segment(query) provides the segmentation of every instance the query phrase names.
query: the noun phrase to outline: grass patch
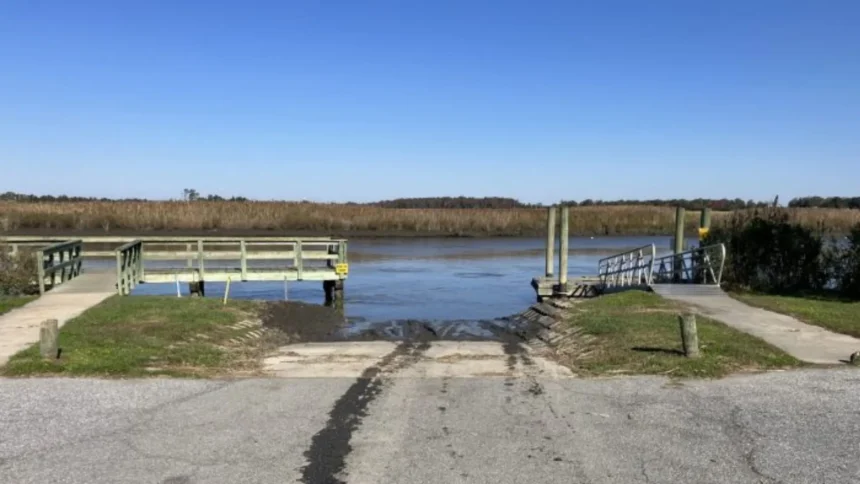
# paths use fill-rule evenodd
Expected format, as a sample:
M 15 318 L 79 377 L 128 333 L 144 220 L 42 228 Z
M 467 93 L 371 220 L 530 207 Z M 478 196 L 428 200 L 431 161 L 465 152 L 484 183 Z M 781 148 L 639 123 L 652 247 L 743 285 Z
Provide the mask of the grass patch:
M 663 374 L 675 377 L 720 377 L 736 371 L 750 371 L 801 366 L 800 362 L 789 355 L 759 339 L 733 329 L 721 323 L 699 316 L 697 320 L 701 357 L 697 359 L 686 358 L 682 355 L 679 325 L 677 315 L 684 307 L 651 293 L 636 291 L 628 291 L 589 300 L 573 307 L 569 322 L 579 329 L 587 342 L 583 352 L 570 362 L 573 368 L 592 375 L 621 374 Z
M 245 320 L 257 320 L 258 303 L 253 301 L 232 301 L 225 307 L 219 299 L 141 296 L 129 297 L 115 296 L 68 322 L 60 329 L 59 345 L 62 350 L 61 357 L 58 361 L 45 361 L 40 357 L 38 344 L 13 356 L 5 367 L 0 369 L 5 376 L 22 376 L 44 374 L 57 374 L 75 376 L 118 376 L 129 377 L 163 375 L 195 377 L 215 376 L 243 372 L 253 372 L 259 369 L 259 359 L 262 349 L 258 341 L 251 339 L 246 343 L 233 342 L 255 328 L 239 327 L 235 324 Z
M 815 325 L 837 332 L 860 338 L 860 301 L 852 301 L 823 296 L 781 296 L 746 293 L 736 293 L 731 296 L 750 305 L 792 316 L 807 323 Z
M 20 307 L 36 299 L 36 296 L 0 296 L 0 315 L 18 307 Z

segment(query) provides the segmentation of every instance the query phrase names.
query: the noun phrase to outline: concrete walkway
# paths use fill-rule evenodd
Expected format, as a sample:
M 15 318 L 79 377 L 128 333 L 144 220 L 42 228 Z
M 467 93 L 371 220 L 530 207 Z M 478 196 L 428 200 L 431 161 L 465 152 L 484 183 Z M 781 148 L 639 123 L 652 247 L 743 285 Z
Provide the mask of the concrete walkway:
M 820 364 L 835 364 L 847 362 L 852 353 L 860 350 L 860 339 L 846 335 L 832 332 L 817 326 L 806 324 L 792 317 L 753 307 L 731 298 L 718 287 L 708 286 L 658 284 L 652 286 L 654 292 L 666 298 L 693 305 L 701 309 L 702 314 L 759 338 L 803 361 Z
M 0 316 L 0 366 L 5 365 L 11 356 L 40 340 L 40 322 L 49 319 L 57 319 L 61 326 L 87 309 L 96 305 L 116 293 L 116 275 L 111 273 L 101 273 L 96 272 L 84 274 L 51 290 L 34 301 Z

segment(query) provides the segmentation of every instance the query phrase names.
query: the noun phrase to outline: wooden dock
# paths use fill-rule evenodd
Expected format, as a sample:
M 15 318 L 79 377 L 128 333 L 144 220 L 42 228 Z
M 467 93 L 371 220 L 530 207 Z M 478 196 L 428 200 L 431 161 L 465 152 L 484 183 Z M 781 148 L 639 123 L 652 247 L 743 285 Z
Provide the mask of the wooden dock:
M 205 281 L 322 281 L 326 302 L 342 301 L 345 280 L 348 276 L 347 241 L 343 239 L 275 237 L 243 238 L 217 237 L 84 237 L 72 240 L 62 237 L 11 236 L 0 238 L 0 243 L 13 253 L 31 252 L 38 262 L 37 273 L 32 275 L 42 297 L 0 316 L 0 365 L 5 364 L 11 356 L 38 341 L 41 323 L 48 319 L 58 319 L 59 326 L 113 295 L 128 295 L 138 284 L 155 283 L 188 283 L 190 289 L 201 296 L 205 294 Z M 106 258 L 116 261 L 116 268 L 90 272 L 82 270 L 84 258 Z
M 9 236 L 0 238 L 0 243 L 7 245 L 13 253 L 26 250 L 34 251 L 39 261 L 40 273 L 36 276 L 43 294 L 46 290 L 71 280 L 81 274 L 81 261 L 85 258 L 116 259 L 116 268 L 114 278 L 115 290 L 118 294 L 127 295 L 139 284 L 154 283 L 188 283 L 197 292 L 205 291 L 205 281 L 322 281 L 327 301 L 341 299 L 349 270 L 346 240 L 326 237 L 297 238 L 293 237 L 190 237 L 142 236 L 136 237 L 92 236 L 71 240 L 61 237 Z

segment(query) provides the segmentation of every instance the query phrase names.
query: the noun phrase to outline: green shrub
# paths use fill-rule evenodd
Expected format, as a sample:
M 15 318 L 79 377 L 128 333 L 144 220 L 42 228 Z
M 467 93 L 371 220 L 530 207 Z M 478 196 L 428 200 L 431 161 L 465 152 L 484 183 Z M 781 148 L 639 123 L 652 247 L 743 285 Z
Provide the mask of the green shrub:
M 7 246 L 0 244 L 0 295 L 16 295 L 31 294 L 37 292 L 35 284 L 37 276 L 37 262 L 32 252 L 28 251 L 20 251 L 13 255 Z
M 824 263 L 822 239 L 809 228 L 790 222 L 787 214 L 783 211 L 765 209 L 747 213 L 736 212 L 729 221 L 713 228 L 704 244 L 724 243 L 728 252 L 723 278 L 727 285 L 771 293 L 789 293 L 824 289 L 828 282 L 828 266 Z

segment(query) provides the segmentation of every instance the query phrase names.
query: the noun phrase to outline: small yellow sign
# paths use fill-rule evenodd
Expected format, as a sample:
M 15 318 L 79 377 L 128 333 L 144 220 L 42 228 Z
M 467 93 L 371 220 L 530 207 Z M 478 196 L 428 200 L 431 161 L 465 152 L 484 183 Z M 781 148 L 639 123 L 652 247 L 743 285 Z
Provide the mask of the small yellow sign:
M 335 273 L 340 276 L 344 276 L 348 274 L 349 270 L 349 267 L 347 263 L 339 263 L 335 265 Z
M 707 236 L 709 232 L 709 228 L 699 228 L 698 231 L 700 240 L 705 238 Z

